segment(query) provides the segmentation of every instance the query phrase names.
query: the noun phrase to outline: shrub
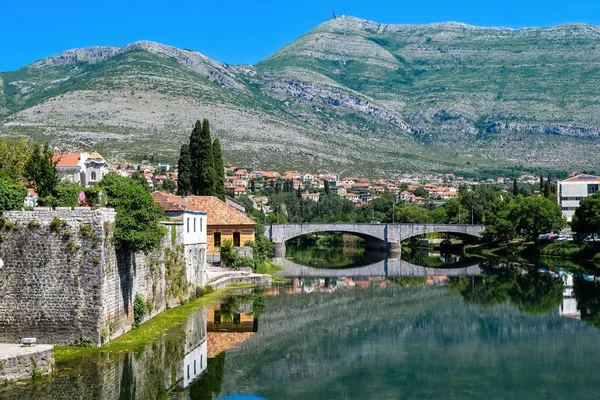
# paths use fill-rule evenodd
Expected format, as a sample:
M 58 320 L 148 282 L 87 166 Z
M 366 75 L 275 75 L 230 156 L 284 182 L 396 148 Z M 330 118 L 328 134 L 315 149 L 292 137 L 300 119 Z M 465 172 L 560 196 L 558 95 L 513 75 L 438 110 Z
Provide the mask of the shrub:
M 50 229 L 53 231 L 57 232 L 60 230 L 61 226 L 61 220 L 56 217 L 54 217 L 50 223 Z
M 147 306 L 146 302 L 144 298 L 140 293 L 136 293 L 134 300 L 134 320 L 133 325 L 136 329 L 140 324 L 147 310 Z
M 208 285 L 204 287 L 196 287 L 196 298 L 199 298 L 206 295 L 210 294 L 214 292 L 214 288 L 212 286 Z
M 93 235 L 93 231 L 91 226 L 88 224 L 84 224 L 81 228 L 81 235 L 84 237 L 88 238 L 92 236 Z
M 11 221 L 5 221 L 4 226 L 5 229 L 8 230 L 19 230 L 19 226 Z
M 39 228 L 41 226 L 40 223 L 35 220 L 30 220 L 28 223 L 28 227 L 31 229 Z
M 254 269 L 254 260 L 252 257 L 244 256 L 238 256 L 234 261 L 231 267 L 235 269 L 240 269 L 247 268 Z
M 235 252 L 232 240 L 226 239 L 221 244 L 220 251 L 220 255 L 221 261 L 225 266 L 232 267 L 235 262 L 237 257 L 237 253 Z
M 42 372 L 38 369 L 36 368 L 31 372 L 31 376 L 33 380 L 38 379 L 42 377 Z

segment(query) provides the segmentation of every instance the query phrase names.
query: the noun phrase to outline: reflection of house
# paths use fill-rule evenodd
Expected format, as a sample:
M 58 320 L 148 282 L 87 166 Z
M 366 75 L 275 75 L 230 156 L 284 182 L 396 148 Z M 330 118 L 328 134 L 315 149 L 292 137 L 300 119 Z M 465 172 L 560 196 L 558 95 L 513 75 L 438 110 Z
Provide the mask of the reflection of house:
M 258 329 L 258 320 L 251 315 L 238 310 L 226 311 L 226 305 L 215 305 L 208 308 L 207 317 L 207 327 L 208 357 L 212 358 L 223 352 L 236 347 L 244 341 L 255 335 Z
M 85 153 L 69 153 L 55 154 L 54 159 L 58 173 L 68 181 L 82 184 L 89 187 L 100 181 L 104 175 L 108 174 L 108 164 L 100 154 L 95 152 L 91 154 Z
M 253 315 L 242 312 L 239 310 L 228 310 L 226 305 L 222 304 L 217 304 L 208 308 L 207 329 L 208 332 L 257 332 L 258 328 L 258 321 Z
M 576 300 L 573 287 L 574 285 L 574 280 L 573 275 L 567 274 L 562 276 L 564 287 L 563 296 L 563 300 L 559 311 L 559 315 L 574 318 L 581 318 L 581 313 L 578 307 L 577 298 Z

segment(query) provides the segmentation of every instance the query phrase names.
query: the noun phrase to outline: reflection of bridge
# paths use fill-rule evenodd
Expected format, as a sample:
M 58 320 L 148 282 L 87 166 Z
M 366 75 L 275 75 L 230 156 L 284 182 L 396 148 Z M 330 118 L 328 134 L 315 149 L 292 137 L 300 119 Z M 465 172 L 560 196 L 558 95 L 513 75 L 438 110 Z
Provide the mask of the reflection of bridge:
M 284 258 L 273 258 L 273 263 L 278 266 L 283 267 L 283 271 L 277 274 L 286 277 L 319 277 L 323 278 L 332 277 L 399 277 L 403 276 L 408 277 L 439 276 L 477 276 L 481 274 L 481 271 L 477 264 L 471 266 L 460 268 L 433 268 L 418 266 L 407 262 L 398 258 L 391 258 L 374 263 L 366 266 L 351 268 L 330 269 L 310 267 L 298 264 L 291 260 Z
M 402 241 L 415 236 L 430 233 L 448 233 L 468 239 L 475 239 L 480 238 L 484 229 L 484 225 L 446 224 L 369 224 L 347 223 L 308 223 L 304 224 L 276 224 L 266 225 L 265 235 L 275 244 L 275 257 L 285 257 L 285 241 L 307 234 L 323 232 L 339 232 L 353 234 L 366 240 L 368 245 L 373 247 L 399 249 Z

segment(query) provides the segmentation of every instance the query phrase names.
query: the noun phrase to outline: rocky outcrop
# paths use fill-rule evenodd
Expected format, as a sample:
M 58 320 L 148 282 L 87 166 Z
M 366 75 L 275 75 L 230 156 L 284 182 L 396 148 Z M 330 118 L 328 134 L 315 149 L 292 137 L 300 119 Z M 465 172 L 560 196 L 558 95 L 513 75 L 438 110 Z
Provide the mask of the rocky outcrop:
M 118 47 L 99 46 L 95 47 L 82 48 L 69 50 L 55 56 L 48 57 L 32 64 L 31 65 L 32 68 L 39 68 L 43 67 L 73 64 L 83 62 L 92 64 L 100 62 L 112 57 L 119 52 L 120 48 Z

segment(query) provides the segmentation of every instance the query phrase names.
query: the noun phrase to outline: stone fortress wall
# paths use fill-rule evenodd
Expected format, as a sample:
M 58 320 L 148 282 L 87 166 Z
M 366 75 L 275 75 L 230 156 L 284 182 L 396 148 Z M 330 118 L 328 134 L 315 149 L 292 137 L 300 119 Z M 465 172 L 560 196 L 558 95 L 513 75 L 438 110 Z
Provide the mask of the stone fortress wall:
M 132 329 L 134 297 L 138 293 L 142 295 L 149 307 L 147 319 L 189 297 L 196 287 L 205 285 L 206 243 L 183 244 L 183 225 L 179 223 L 165 223 L 167 231 L 160 248 L 148 254 L 141 253 L 129 254 L 115 249 L 112 240 L 116 213 L 110 209 L 97 209 L 77 208 L 73 210 L 68 209 L 4 212 L 5 224 L 0 245 L 0 342 L 17 342 L 24 337 L 36 337 L 39 343 L 48 343 L 60 345 L 72 345 L 82 341 L 97 345 L 107 342 Z

